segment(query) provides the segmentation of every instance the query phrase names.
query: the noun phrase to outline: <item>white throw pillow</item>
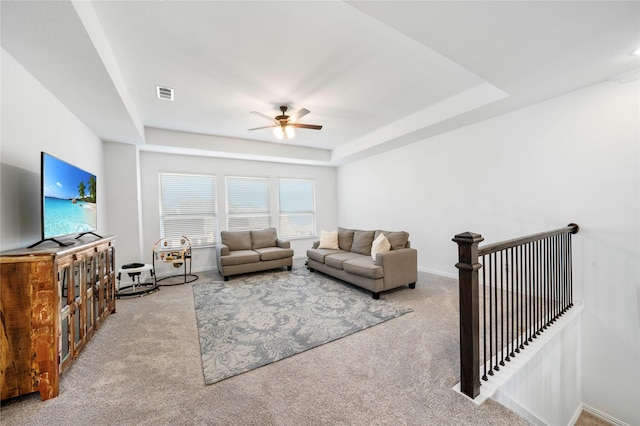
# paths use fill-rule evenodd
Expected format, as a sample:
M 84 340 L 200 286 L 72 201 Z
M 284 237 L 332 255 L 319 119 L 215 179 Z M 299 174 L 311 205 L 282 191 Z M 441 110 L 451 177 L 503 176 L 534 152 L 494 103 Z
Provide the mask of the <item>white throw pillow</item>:
M 331 232 L 322 230 L 321 233 L 320 242 L 318 248 L 323 249 L 339 249 L 338 240 L 338 231 L 336 230 Z
M 380 233 L 380 234 L 373 242 L 371 250 L 371 255 L 374 262 L 376 261 L 376 257 L 377 253 L 381 253 L 385 252 L 390 251 L 391 246 L 389 241 L 384 234 Z

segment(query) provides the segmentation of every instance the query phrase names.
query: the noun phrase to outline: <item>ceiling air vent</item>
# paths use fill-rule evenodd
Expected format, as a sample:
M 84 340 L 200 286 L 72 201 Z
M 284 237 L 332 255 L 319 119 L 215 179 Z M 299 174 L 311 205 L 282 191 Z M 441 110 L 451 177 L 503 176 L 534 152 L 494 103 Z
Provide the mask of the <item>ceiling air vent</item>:
M 165 87 L 157 86 L 156 87 L 157 98 L 160 99 L 168 100 L 173 101 L 174 99 L 174 89 Z

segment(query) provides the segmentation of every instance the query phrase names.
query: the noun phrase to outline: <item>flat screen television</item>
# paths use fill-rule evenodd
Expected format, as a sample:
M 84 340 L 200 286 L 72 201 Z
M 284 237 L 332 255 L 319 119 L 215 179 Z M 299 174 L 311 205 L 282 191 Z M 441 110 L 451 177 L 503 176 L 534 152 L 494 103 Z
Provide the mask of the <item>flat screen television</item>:
M 53 241 L 62 246 L 73 244 L 73 242 L 62 242 L 60 238 L 76 235 L 76 239 L 88 233 L 94 233 L 97 229 L 96 176 L 73 165 L 42 151 L 41 156 L 41 229 L 42 240 L 30 247 L 45 241 Z

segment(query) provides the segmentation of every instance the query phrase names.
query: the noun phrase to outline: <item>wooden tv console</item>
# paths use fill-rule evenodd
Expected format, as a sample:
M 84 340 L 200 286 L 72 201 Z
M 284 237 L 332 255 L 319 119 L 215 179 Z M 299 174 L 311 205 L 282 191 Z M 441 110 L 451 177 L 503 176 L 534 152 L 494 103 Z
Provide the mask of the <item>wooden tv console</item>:
M 38 391 L 43 401 L 59 394 L 59 377 L 68 368 L 109 314 L 116 311 L 115 250 L 115 237 L 97 238 L 93 236 L 85 236 L 70 246 L 62 247 L 48 243 L 33 249 L 14 250 L 0 254 L 0 344 L 2 352 L 0 358 L 1 400 Z

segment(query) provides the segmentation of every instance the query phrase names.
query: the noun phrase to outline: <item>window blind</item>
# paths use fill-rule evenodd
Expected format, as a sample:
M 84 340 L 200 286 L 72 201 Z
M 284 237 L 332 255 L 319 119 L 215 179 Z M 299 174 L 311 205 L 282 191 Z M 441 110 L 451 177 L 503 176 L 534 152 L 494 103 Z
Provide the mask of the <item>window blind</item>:
M 240 177 L 226 176 L 226 183 L 227 207 L 227 230 L 232 231 L 259 229 L 269 228 L 271 226 L 270 209 L 270 178 Z
M 212 175 L 201 175 L 170 173 L 160 173 L 160 231 L 161 237 L 178 245 L 180 237 L 185 236 L 190 239 L 193 247 L 202 247 L 215 245 L 218 232 L 217 227 L 216 178 Z
M 295 179 L 279 179 L 279 232 L 282 237 L 290 238 L 303 237 L 307 237 L 315 235 L 315 181 L 311 180 Z

